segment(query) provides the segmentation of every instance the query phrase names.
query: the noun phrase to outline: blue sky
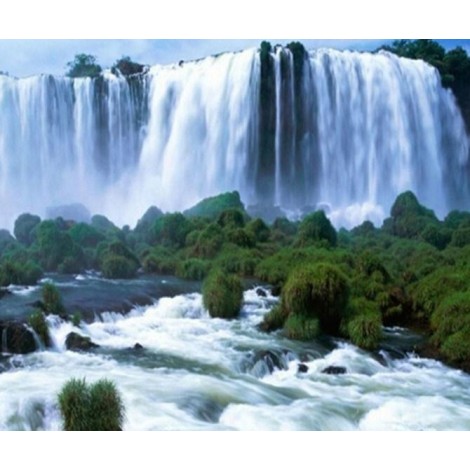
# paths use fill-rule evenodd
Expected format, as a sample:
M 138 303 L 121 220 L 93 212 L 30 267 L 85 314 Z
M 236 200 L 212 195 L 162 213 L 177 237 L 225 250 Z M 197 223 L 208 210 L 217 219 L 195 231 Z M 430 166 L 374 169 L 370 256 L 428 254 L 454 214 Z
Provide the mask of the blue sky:
M 135 61 L 151 65 L 172 63 L 181 60 L 190 60 L 225 51 L 235 51 L 250 47 L 256 47 L 260 44 L 260 39 L 228 39 L 220 40 L 200 39 L 196 40 L 184 39 L 144 39 L 140 40 L 132 39 L 116 39 L 96 40 L 92 39 L 66 40 L 48 40 L 44 39 L 34 40 L 0 40 L 0 70 L 8 72 L 12 76 L 22 77 L 41 73 L 64 74 L 66 70 L 66 64 L 78 53 L 88 53 L 96 56 L 99 63 L 104 67 L 111 66 L 116 60 L 124 55 L 129 55 Z M 341 39 L 333 39 L 323 40 L 303 39 L 302 42 L 310 49 L 321 47 L 330 47 L 343 49 L 372 50 L 391 40 L 380 39 L 355 40 Z M 470 53 L 470 40 L 438 40 L 447 48 L 451 48 L 461 44 Z M 293 39 L 269 39 L 274 44 L 278 43 L 285 44 Z

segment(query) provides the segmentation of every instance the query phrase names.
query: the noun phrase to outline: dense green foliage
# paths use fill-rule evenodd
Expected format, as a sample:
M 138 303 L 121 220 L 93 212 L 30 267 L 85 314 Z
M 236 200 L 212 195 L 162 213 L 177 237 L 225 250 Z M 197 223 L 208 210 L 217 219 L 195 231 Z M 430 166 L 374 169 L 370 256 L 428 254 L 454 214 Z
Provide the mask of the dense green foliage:
M 44 313 L 38 310 L 29 315 L 28 322 L 31 327 L 36 333 L 45 347 L 49 347 L 51 345 L 51 341 L 48 327 Z
M 237 316 L 241 308 L 242 290 L 239 278 L 256 278 L 271 285 L 273 294 L 281 296 L 279 304 L 266 315 L 259 328 L 267 332 L 276 330 L 292 339 L 308 341 L 322 333 L 348 338 L 360 347 L 371 349 L 378 347 L 383 325 L 415 328 L 432 338 L 430 346 L 440 358 L 470 370 L 470 360 L 464 351 L 470 340 L 466 327 L 466 318 L 462 300 L 469 290 L 470 268 L 470 212 L 453 211 L 441 222 L 431 210 L 421 205 L 413 192 L 407 191 L 397 197 L 388 217 L 380 228 L 367 221 L 350 230 L 335 230 L 323 211 L 316 211 L 296 222 L 277 217 L 271 225 L 246 213 L 237 193 L 228 193 L 203 201 L 188 212 L 166 214 L 152 206 L 141 218 L 134 229 L 117 227 L 103 215 L 93 215 L 90 224 L 57 219 L 41 221 L 38 216 L 22 214 L 15 224 L 16 239 L 6 231 L 0 231 L 0 286 L 35 284 L 45 271 L 82 272 L 86 269 L 96 269 L 108 278 L 127 278 L 139 275 L 139 268 L 148 273 L 171 275 L 204 282 L 204 302 L 211 315 L 226 318 Z M 40 306 L 43 312 L 65 316 L 65 310 L 56 287 L 45 283 Z
M 101 73 L 102 69 L 100 65 L 96 63 L 96 57 L 92 55 L 82 53 L 75 55 L 74 60 L 67 63 L 68 69 L 66 75 L 71 78 L 75 78 L 88 77 L 93 78 L 98 77 Z
M 236 191 L 232 192 L 228 192 L 217 196 L 207 198 L 201 201 L 191 208 L 185 211 L 184 214 L 187 217 L 205 217 L 213 219 L 218 217 L 222 212 L 228 209 L 238 209 L 244 212 L 244 206 L 240 199 L 240 194 Z
M 122 430 L 125 414 L 124 404 L 121 396 L 114 383 L 105 379 L 100 380 L 89 386 L 84 379 L 70 379 L 62 388 L 58 396 L 59 407 L 63 419 L 65 431 L 118 431 Z
M 65 313 L 65 310 L 60 293 L 56 286 L 52 283 L 47 282 L 43 285 L 42 292 L 42 305 L 45 312 L 59 315 Z
M 229 319 L 237 317 L 241 308 L 243 297 L 243 288 L 240 280 L 237 276 L 230 274 L 226 274 L 220 270 L 214 270 L 209 275 L 204 282 L 202 291 L 204 307 L 208 310 L 209 314 L 214 317 Z

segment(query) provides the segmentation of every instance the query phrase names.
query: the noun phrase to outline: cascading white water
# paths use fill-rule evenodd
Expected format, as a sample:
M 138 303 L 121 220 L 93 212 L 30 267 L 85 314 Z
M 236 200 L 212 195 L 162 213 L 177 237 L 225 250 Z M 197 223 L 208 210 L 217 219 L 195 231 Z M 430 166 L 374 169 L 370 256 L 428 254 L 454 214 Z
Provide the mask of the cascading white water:
M 276 49 L 272 54 L 272 88 L 266 102 L 260 99 L 263 82 L 260 54 L 254 49 L 177 65 L 153 67 L 147 75 L 125 79 L 106 73 L 98 79 L 70 79 L 43 75 L 19 80 L 0 75 L 0 197 L 3 203 L 0 226 L 10 226 L 18 214 L 27 211 L 44 216 L 46 207 L 82 201 L 93 213 L 104 213 L 119 224 L 134 223 L 151 204 L 168 211 L 185 209 L 205 197 L 237 189 L 246 204 L 275 204 L 295 212 L 305 206 L 329 208 L 329 215 L 336 224 L 354 225 L 368 217 L 378 223 L 386 214 L 398 193 L 410 189 L 441 216 L 452 208 L 469 209 L 468 139 L 460 112 L 450 91 L 443 89 L 437 71 L 424 62 L 398 58 L 388 53 L 379 54 L 317 50 L 303 58 L 301 77 L 289 49 Z M 261 121 L 273 117 L 271 129 Z
M 403 354 L 393 358 L 386 346 L 389 337 L 404 338 L 411 333 L 400 329 L 385 332 L 385 348 L 377 353 L 370 353 L 336 340 L 330 348 L 317 341 L 303 343 L 286 339 L 281 333 L 262 333 L 256 326 L 277 300 L 271 296 L 261 298 L 253 288 L 245 292 L 243 309 L 239 318 L 231 321 L 211 318 L 203 307 L 200 293 L 161 298 L 151 306 L 135 308 L 127 315 L 109 312 L 90 324 L 81 323 L 79 328 L 54 316 L 47 317 L 54 348 L 25 355 L 0 355 L 0 430 L 60 430 L 62 425 L 57 396 L 62 386 L 71 378 L 84 378 L 90 383 L 103 378 L 114 381 L 122 395 L 126 410 L 125 430 L 470 430 L 470 375 L 448 368 L 436 361 Z M 88 352 L 66 351 L 65 337 L 72 331 L 88 336 L 101 347 Z M 323 372 L 329 366 L 344 366 L 346 374 L 330 375 Z M 309 369 L 299 373 L 300 360 Z M 145 349 L 133 349 L 135 342 L 141 343 Z M 76 279 L 76 287 L 85 281 Z

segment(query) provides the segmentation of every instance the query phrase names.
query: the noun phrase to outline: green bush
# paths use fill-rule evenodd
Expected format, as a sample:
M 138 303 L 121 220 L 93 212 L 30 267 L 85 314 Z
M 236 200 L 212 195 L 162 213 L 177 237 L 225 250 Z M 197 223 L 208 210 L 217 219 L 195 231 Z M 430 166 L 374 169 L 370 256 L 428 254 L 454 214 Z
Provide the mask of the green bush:
M 297 243 L 300 246 L 304 246 L 314 242 L 324 242 L 328 245 L 333 247 L 337 245 L 337 235 L 336 231 L 323 211 L 319 210 L 306 216 L 301 222 L 298 230 Z
M 26 246 L 30 246 L 34 242 L 36 237 L 35 232 L 36 227 L 41 221 L 40 216 L 32 215 L 28 213 L 24 213 L 19 216 L 16 220 L 14 226 L 14 235 L 18 241 Z
M 191 258 L 178 263 L 176 270 L 176 275 L 185 279 L 191 280 L 195 280 L 199 281 L 204 279 L 209 271 L 210 266 L 207 261 L 195 258 Z
M 137 271 L 138 265 L 130 259 L 120 255 L 108 254 L 104 259 L 102 263 L 101 270 L 104 277 L 110 279 L 127 279 L 135 277 Z
M 153 273 L 171 275 L 175 274 L 177 267 L 177 260 L 175 252 L 166 247 L 160 246 L 156 246 L 143 258 L 143 267 L 146 273 Z
M 224 235 L 222 230 L 219 225 L 215 223 L 210 223 L 212 224 L 207 225 L 205 229 L 200 232 L 196 243 L 193 248 L 193 252 L 194 256 L 198 257 L 207 258 L 211 258 L 215 257 L 220 250 L 223 244 L 224 240 Z
M 60 315 L 65 313 L 65 308 L 62 302 L 62 299 L 59 291 L 53 283 L 48 282 L 43 285 L 42 290 L 42 302 L 45 313 L 50 313 Z
M 17 285 L 35 285 L 42 275 L 43 274 L 41 269 L 34 261 L 29 260 L 23 263 L 20 262 L 6 261 L 0 264 L 0 286 L 7 286 L 12 284 Z
M 220 270 L 213 270 L 205 280 L 202 290 L 204 306 L 212 317 L 216 317 L 229 319 L 237 317 L 241 309 L 243 298 L 243 287 L 239 278 L 235 275 L 227 274 Z
M 66 75 L 71 78 L 86 77 L 96 78 L 100 75 L 102 70 L 101 66 L 96 63 L 96 57 L 92 55 L 82 53 L 75 55 L 74 60 L 67 63 L 68 69 Z
M 236 275 L 247 277 L 252 277 L 261 258 L 259 251 L 242 248 L 229 244 L 225 244 L 223 248 L 213 262 L 216 267 L 227 273 L 238 274 Z
M 382 324 L 380 315 L 377 311 L 376 313 L 361 313 L 357 315 L 348 322 L 348 333 L 351 340 L 354 344 L 361 348 L 371 350 L 377 348 L 382 335 Z
M 468 269 L 457 269 L 453 267 L 441 267 L 422 279 L 414 286 L 411 294 L 413 302 L 414 313 L 419 317 L 430 318 L 434 311 L 439 305 L 444 298 L 456 292 L 465 291 L 468 287 L 469 272 Z
M 250 221 L 246 226 L 246 232 L 252 236 L 256 242 L 262 243 L 267 241 L 270 235 L 269 227 L 265 224 L 263 220 L 259 218 L 257 218 Z
M 440 303 L 432 315 L 431 320 L 431 327 L 434 332 L 432 338 L 433 342 L 438 346 L 442 345 L 448 337 L 458 332 L 470 329 L 470 292 L 467 291 L 463 292 L 457 292 L 446 296 Z
M 173 213 L 171 214 L 166 214 L 162 216 L 155 221 L 153 229 L 156 242 L 169 247 L 180 248 L 184 247 L 186 238 L 191 229 L 189 221 L 180 213 Z
M 460 228 L 454 231 L 452 234 L 450 245 L 455 247 L 459 247 L 460 248 L 470 244 L 470 227 L 466 227 L 464 228 Z
M 233 208 L 229 208 L 231 209 L 227 209 L 220 213 L 217 219 L 217 223 L 224 228 L 243 228 L 245 225 L 245 215 L 243 211 L 239 209 Z
M 338 334 L 342 317 L 348 303 L 349 293 L 349 287 L 345 275 L 333 265 L 325 263 L 319 263 L 295 269 L 290 275 L 282 291 L 282 300 L 289 314 L 301 315 L 307 318 L 318 318 L 322 331 L 331 334 Z
M 306 318 L 305 316 L 293 313 L 289 315 L 286 320 L 284 324 L 284 332 L 286 336 L 290 339 L 304 341 L 309 341 L 314 339 L 318 336 L 320 332 L 320 327 L 318 318 Z
M 225 231 L 225 238 L 228 242 L 236 245 L 243 248 L 251 248 L 255 246 L 255 237 L 252 233 L 247 230 L 240 228 L 232 228 Z
M 462 331 L 458 331 L 445 339 L 440 349 L 445 358 L 457 364 L 470 359 L 470 330 L 468 328 Z
M 265 332 L 269 332 L 283 328 L 285 322 L 287 318 L 288 314 L 281 304 L 277 304 L 265 315 L 262 321 L 259 326 L 260 329 Z
M 28 318 L 28 323 L 31 327 L 36 333 L 45 347 L 49 347 L 51 345 L 51 341 L 48 327 L 44 313 L 40 311 L 34 311 Z
M 120 431 L 124 422 L 125 412 L 123 401 L 121 396 L 114 383 L 105 379 L 100 380 L 91 386 L 86 383 L 85 379 L 70 379 L 62 388 L 58 396 L 59 407 L 64 423 L 64 431 Z
M 68 232 L 73 241 L 80 246 L 84 248 L 94 248 L 101 242 L 105 239 L 104 235 L 92 226 L 85 223 L 76 223 L 70 228 Z

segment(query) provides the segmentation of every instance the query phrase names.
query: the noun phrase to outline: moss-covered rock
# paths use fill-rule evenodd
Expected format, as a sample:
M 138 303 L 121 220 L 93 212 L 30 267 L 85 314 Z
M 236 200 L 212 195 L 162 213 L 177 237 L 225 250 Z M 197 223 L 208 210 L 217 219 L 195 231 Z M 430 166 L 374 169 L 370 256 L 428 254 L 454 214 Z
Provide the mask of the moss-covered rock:
M 238 316 L 241 309 L 243 298 L 243 287 L 239 278 L 235 275 L 227 274 L 220 270 L 213 270 L 206 279 L 202 289 L 204 306 L 212 317 L 231 319 Z

